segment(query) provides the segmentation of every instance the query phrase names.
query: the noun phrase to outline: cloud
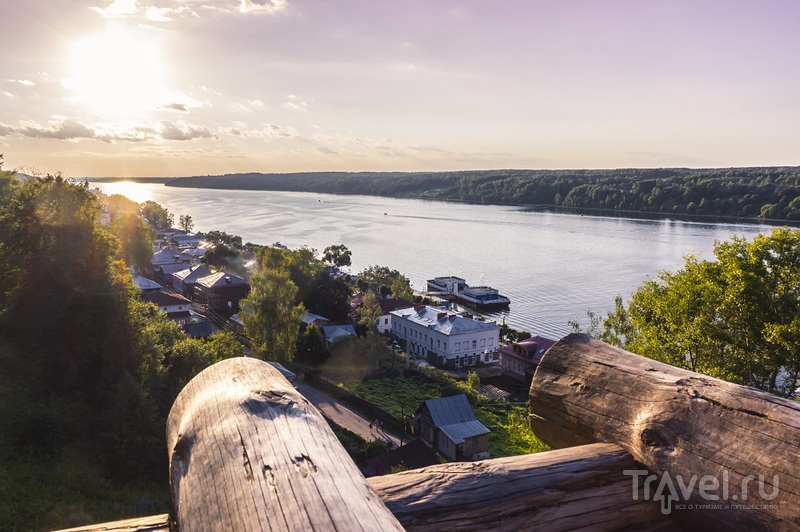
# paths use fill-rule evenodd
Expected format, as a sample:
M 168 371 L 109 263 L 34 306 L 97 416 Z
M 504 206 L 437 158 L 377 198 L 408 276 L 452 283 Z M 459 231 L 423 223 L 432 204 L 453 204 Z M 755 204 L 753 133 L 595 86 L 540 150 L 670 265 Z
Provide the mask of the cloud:
M 232 136 L 243 138 L 255 138 L 265 140 L 290 139 L 302 139 L 302 137 L 295 129 L 272 124 L 267 125 L 259 129 L 246 129 L 245 123 L 237 122 L 234 126 L 225 130 L 226 133 Z
M 20 84 L 26 86 L 31 86 L 29 87 L 35 86 L 35 83 L 32 81 L 26 79 L 24 80 L 13 80 Z
M 52 122 L 46 126 L 41 126 L 34 123 L 27 123 L 27 124 L 15 129 L 15 133 L 32 138 L 43 138 L 65 140 L 72 140 L 86 138 L 100 140 L 106 142 L 110 142 L 108 139 L 98 138 L 94 130 L 74 119 L 68 119 L 58 122 Z
M 265 13 L 270 14 L 284 10 L 287 6 L 287 0 L 241 0 L 239 11 L 243 13 L 247 14 L 252 13 Z
M 176 140 L 181 141 L 192 140 L 200 138 L 218 138 L 212 131 L 205 127 L 201 126 L 194 126 L 184 121 L 176 123 L 168 121 L 161 121 L 158 125 L 158 131 L 161 137 L 166 140 Z
M 288 95 L 288 101 L 284 104 L 284 108 L 291 110 L 304 111 L 308 111 L 308 103 L 301 98 L 293 94 Z
M 133 15 L 135 15 L 137 11 L 137 0 L 115 0 L 114 2 L 105 8 L 92 7 L 91 9 L 104 17 L 114 18 L 115 17 L 123 17 Z
M 170 22 L 178 18 L 203 18 L 203 15 L 213 15 L 218 13 L 269 14 L 280 12 L 286 9 L 288 5 L 287 0 L 240 0 L 237 7 L 236 0 L 115 0 L 105 7 L 91 7 L 93 11 L 106 18 L 138 18 L 152 22 Z
M 177 111 L 185 113 L 189 112 L 188 106 L 184 103 L 170 103 L 161 107 L 164 109 Z
M 163 140 L 178 140 L 183 141 L 204 138 L 219 138 L 209 129 L 202 126 L 194 126 L 184 121 L 174 122 L 162 121 L 155 125 L 145 123 L 124 129 L 116 128 L 111 125 L 96 125 L 92 127 L 72 118 L 56 117 L 46 125 L 41 125 L 34 122 L 25 122 L 16 127 L 0 123 L 0 137 L 16 135 L 32 138 L 74 141 L 85 139 L 92 139 L 100 142 L 109 143 L 121 142 L 134 143 Z

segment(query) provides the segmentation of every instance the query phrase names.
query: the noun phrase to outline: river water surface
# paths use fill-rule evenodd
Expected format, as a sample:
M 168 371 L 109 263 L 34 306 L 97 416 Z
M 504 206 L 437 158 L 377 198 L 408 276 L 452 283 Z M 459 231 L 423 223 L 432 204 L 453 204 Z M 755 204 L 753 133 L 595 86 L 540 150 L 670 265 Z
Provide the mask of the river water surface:
M 120 182 L 92 184 L 109 194 L 120 193 L 138 202 L 154 200 L 176 216 L 190 214 L 198 231 L 220 230 L 243 237 L 243 241 L 269 245 L 278 241 L 292 248 L 305 245 L 320 251 L 332 244 L 345 244 L 352 252 L 352 273 L 378 263 L 400 271 L 410 279 L 413 289 L 426 290 L 425 279 L 451 274 L 465 278 L 469 285 L 490 284 L 511 299 L 510 310 L 490 315 L 516 328 L 556 339 L 570 332 L 569 320 L 587 323 L 586 310 L 603 315 L 612 308 L 615 295 L 627 299 L 644 280 L 655 278 L 660 270 L 675 270 L 683 264 L 685 254 L 697 254 L 702 258 L 712 258 L 714 240 L 729 240 L 734 234 L 751 238 L 759 232 L 769 232 L 773 227 L 764 226 L 587 216 L 525 211 L 515 207 L 474 205 L 366 196 L 349 196 L 288 192 L 219 190 L 170 187 L 158 184 Z

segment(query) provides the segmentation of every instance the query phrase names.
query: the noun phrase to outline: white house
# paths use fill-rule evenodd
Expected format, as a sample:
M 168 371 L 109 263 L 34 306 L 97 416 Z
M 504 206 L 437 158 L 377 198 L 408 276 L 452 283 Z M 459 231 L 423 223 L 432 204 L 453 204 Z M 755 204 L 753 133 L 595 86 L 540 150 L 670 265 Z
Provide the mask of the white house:
M 500 327 L 494 322 L 481 321 L 462 314 L 453 313 L 441 308 L 418 305 L 410 308 L 391 311 L 391 330 L 394 338 L 405 343 L 407 352 L 416 357 L 421 357 L 433 364 L 452 368 L 456 367 L 471 366 L 479 363 L 499 360 L 499 339 Z

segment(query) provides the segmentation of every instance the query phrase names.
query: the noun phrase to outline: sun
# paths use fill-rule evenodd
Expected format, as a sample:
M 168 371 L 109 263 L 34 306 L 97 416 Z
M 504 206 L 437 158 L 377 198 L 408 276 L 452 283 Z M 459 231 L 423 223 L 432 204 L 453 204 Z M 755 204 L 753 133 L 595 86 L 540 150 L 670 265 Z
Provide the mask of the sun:
M 134 119 L 165 103 L 164 72 L 162 57 L 155 42 L 141 34 L 122 28 L 109 28 L 104 32 L 77 40 L 70 48 L 68 63 L 68 75 L 61 84 L 70 91 L 72 100 L 90 111 L 110 119 Z

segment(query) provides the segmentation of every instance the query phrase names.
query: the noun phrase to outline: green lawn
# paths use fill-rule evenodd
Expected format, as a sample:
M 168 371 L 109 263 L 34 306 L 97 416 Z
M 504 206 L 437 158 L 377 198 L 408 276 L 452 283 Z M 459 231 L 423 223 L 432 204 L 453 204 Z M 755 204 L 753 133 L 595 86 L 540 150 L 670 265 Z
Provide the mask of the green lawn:
M 490 435 L 490 453 L 493 458 L 540 452 L 549 448 L 533 434 L 528 424 L 527 410 L 520 406 L 489 407 L 484 398 L 477 396 L 464 381 L 459 380 L 447 373 L 437 370 L 427 370 L 424 377 L 415 376 L 411 377 L 375 378 L 361 381 L 352 379 L 341 381 L 342 386 L 356 395 L 373 403 L 400 419 L 402 410 L 408 419 L 425 399 L 435 398 L 456 393 L 466 393 L 469 398 L 478 419 L 492 431 Z

